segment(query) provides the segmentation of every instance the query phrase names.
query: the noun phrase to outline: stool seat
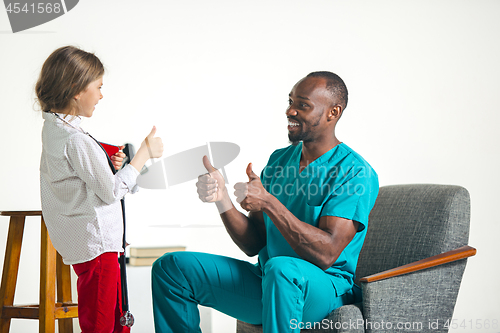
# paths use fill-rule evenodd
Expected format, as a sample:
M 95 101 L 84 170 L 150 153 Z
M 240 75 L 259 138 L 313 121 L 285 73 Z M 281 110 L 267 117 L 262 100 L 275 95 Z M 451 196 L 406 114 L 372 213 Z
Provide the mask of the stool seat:
M 64 264 L 61 257 L 54 248 L 48 234 L 41 211 L 2 211 L 0 216 L 10 216 L 9 228 L 0 289 L 0 333 L 9 333 L 11 318 L 39 319 L 39 332 L 50 333 L 55 332 L 55 320 L 58 320 L 59 333 L 73 333 L 72 318 L 78 317 L 78 305 L 72 302 L 71 293 L 71 281 L 70 266 Z M 16 286 L 26 216 L 41 216 L 41 242 L 40 265 L 40 287 L 39 304 L 23 305 L 13 305 Z M 57 301 L 56 298 L 56 284 L 57 286 Z

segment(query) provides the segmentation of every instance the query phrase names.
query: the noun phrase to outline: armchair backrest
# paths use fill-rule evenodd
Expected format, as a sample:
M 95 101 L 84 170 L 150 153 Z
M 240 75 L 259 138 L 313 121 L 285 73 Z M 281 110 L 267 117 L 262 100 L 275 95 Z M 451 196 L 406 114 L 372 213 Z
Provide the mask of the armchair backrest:
M 470 208 L 470 200 L 468 191 L 464 188 L 459 186 L 427 184 L 411 184 L 409 185 L 397 185 L 381 187 L 375 205 L 370 214 L 367 235 L 358 262 L 356 274 L 356 282 L 362 277 L 390 269 L 467 245 L 469 236 Z

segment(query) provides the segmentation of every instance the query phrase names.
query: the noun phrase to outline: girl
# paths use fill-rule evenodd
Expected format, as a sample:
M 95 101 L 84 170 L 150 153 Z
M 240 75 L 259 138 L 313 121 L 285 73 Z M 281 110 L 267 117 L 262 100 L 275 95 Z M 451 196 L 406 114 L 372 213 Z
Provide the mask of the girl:
M 45 61 L 35 88 L 38 101 L 43 111 L 42 150 L 40 170 L 41 188 L 41 200 L 43 215 L 53 245 L 61 255 L 65 264 L 72 265 L 78 277 L 77 288 L 78 293 L 79 321 L 82 332 L 130 332 L 129 328 L 120 326 L 121 304 L 120 277 L 118 255 L 122 250 L 123 223 L 120 200 L 126 193 L 137 191 L 136 178 L 149 157 L 160 158 L 164 149 L 161 139 L 154 137 L 156 130 L 155 126 L 141 145 L 132 161 L 114 175 L 110 167 L 105 153 L 94 139 L 80 127 L 81 117 L 91 117 L 96 105 L 102 97 L 101 90 L 104 71 L 103 65 L 95 55 L 71 46 L 56 49 Z M 123 153 L 117 153 L 113 158 L 113 164 L 117 169 L 121 164 Z

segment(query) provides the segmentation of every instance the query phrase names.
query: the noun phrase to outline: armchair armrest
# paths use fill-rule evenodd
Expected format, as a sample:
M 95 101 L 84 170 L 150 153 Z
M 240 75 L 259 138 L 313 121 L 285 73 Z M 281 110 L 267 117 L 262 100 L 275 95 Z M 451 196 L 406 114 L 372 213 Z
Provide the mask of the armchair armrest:
M 360 282 L 369 283 L 413 272 L 455 261 L 467 258 L 476 255 L 476 249 L 469 246 L 463 246 L 463 247 L 424 259 L 402 266 L 365 277 L 361 278 Z

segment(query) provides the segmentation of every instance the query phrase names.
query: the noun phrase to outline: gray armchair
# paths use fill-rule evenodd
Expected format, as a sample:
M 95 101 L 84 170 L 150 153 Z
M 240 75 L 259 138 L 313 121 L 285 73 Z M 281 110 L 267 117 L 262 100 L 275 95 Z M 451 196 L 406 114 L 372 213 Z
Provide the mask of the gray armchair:
M 470 214 L 470 202 L 468 190 L 458 186 L 425 184 L 399 185 L 381 187 L 376 203 L 370 215 L 368 231 L 358 262 L 356 274 L 360 278 L 355 282 L 362 287 L 363 302 L 344 306 L 333 311 L 328 317 L 311 329 L 301 330 L 308 333 L 325 332 L 434 332 L 447 332 L 453 313 L 458 292 L 466 263 L 466 258 L 475 255 L 476 250 L 468 245 Z M 237 333 L 253 333 L 262 332 L 262 327 L 237 321 Z

